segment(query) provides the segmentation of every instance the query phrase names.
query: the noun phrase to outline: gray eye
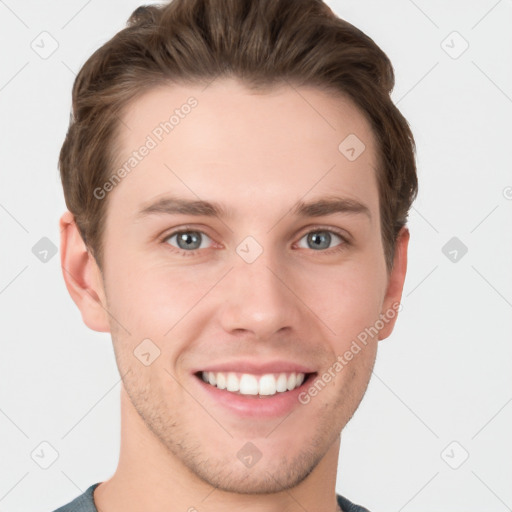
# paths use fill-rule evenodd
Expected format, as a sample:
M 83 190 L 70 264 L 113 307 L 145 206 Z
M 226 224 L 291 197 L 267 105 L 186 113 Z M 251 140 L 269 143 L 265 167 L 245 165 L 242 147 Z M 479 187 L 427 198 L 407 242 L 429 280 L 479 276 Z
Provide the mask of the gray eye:
M 172 243 L 170 244 L 176 247 L 183 250 L 188 250 L 192 251 L 201 248 L 202 243 L 204 238 L 209 239 L 209 237 L 203 233 L 199 231 L 183 231 L 172 234 L 166 240 L 170 242 L 174 238 L 176 238 L 176 244 Z
M 307 248 L 318 250 L 326 249 L 330 248 L 331 243 L 333 240 L 333 236 L 341 241 L 343 241 L 340 236 L 330 231 L 326 230 L 316 230 L 318 231 L 313 231 L 307 234 L 303 239 L 306 238 Z

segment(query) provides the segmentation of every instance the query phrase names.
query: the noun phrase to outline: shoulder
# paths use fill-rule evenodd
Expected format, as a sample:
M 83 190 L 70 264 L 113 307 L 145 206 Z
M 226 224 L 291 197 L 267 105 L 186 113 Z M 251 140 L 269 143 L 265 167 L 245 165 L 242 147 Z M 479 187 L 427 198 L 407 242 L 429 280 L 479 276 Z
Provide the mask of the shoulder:
M 341 508 L 343 512 L 370 512 L 369 510 L 359 505 L 353 503 L 346 498 L 338 494 L 336 494 L 337 499 L 338 503 Z
M 95 506 L 93 498 L 93 490 L 102 482 L 99 482 L 92 485 L 82 494 L 78 496 L 70 502 L 59 508 L 53 512 L 98 512 Z

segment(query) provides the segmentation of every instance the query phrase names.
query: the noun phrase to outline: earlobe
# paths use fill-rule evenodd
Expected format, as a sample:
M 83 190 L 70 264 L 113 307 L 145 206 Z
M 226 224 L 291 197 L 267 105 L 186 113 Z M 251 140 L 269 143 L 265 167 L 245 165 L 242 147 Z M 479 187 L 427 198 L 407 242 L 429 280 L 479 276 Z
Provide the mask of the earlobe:
M 381 315 L 383 318 L 384 326 L 379 332 L 378 340 L 382 340 L 386 338 L 391 334 L 398 316 L 398 310 L 402 295 L 404 282 L 405 281 L 407 266 L 407 254 L 410 235 L 408 228 L 404 225 L 398 234 L 395 246 L 395 252 L 393 266 L 389 276 L 386 293 L 383 304 L 383 309 Z
M 71 297 L 80 310 L 84 323 L 93 330 L 100 332 L 110 332 L 104 289 L 100 271 L 95 260 L 86 246 L 75 223 L 74 218 L 71 212 L 67 211 L 61 217 L 59 222 L 60 230 L 60 244 L 61 266 L 65 283 Z

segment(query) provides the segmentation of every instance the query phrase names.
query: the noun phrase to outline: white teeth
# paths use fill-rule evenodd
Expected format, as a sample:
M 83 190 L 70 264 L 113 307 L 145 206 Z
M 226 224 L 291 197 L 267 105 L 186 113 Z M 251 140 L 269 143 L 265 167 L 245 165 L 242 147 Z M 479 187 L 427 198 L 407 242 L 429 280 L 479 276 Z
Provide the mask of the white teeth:
M 287 378 L 286 374 L 282 373 L 281 373 L 278 378 L 276 384 L 276 390 L 279 392 L 283 392 L 287 391 Z
M 239 391 L 240 388 L 238 379 L 234 373 L 230 372 L 227 376 L 227 381 L 226 390 L 234 392 Z
M 216 385 L 219 389 L 225 389 L 226 387 L 226 379 L 224 374 L 217 374 L 216 376 L 212 373 L 214 372 L 210 372 L 210 375 L 213 375 L 213 379 L 211 376 L 210 379 L 210 384 Z M 203 372 L 203 378 L 205 373 L 206 372 Z M 217 381 L 215 384 L 215 380 Z M 214 382 L 211 381 L 213 380 Z
M 293 390 L 295 387 L 296 381 L 296 377 L 294 373 L 293 373 L 289 375 L 287 382 L 287 389 L 289 390 Z
M 237 389 L 241 394 L 245 394 L 256 395 L 259 391 L 259 387 L 257 378 L 253 375 L 247 374 L 243 374 L 239 381 L 239 389 Z M 234 378 L 236 379 L 236 374 Z
M 201 375 L 204 381 L 220 389 L 245 395 L 272 395 L 292 390 L 300 386 L 303 382 L 305 378 L 305 373 L 295 373 L 265 374 L 260 376 L 246 373 L 238 374 L 231 372 L 226 373 L 220 372 L 202 372 Z M 239 379 L 238 375 L 241 375 Z
M 276 380 L 273 375 L 264 375 L 260 378 L 259 385 L 259 394 L 264 395 L 272 395 L 276 393 L 277 387 Z

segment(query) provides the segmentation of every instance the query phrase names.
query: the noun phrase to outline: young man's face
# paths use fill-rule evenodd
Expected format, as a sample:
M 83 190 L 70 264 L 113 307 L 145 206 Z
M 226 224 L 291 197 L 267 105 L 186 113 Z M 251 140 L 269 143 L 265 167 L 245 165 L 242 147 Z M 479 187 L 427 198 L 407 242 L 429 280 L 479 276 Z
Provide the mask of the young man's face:
M 103 327 L 91 320 L 90 327 L 111 331 L 118 366 L 124 383 L 123 429 L 136 431 L 140 444 L 159 441 L 162 456 L 184 465 L 206 482 L 227 491 L 265 493 L 299 484 L 317 465 L 333 446 L 364 395 L 374 363 L 378 339 L 387 337 L 392 329 L 405 275 L 408 231 L 398 240 L 394 271 L 387 274 L 381 236 L 377 179 L 376 142 L 369 125 L 352 103 L 314 89 L 282 87 L 265 94 L 253 94 L 235 81 L 217 80 L 207 88 L 172 85 L 155 89 L 133 102 L 123 118 L 119 167 L 145 143 L 152 148 L 108 195 L 103 281 L 97 292 L 106 310 Z M 262 397 L 222 391 L 203 381 L 195 373 L 220 367 L 239 374 L 286 374 L 286 384 L 293 368 L 316 373 L 297 389 Z M 140 213 L 144 208 L 168 196 L 185 201 L 207 201 L 223 207 L 222 217 L 184 213 Z M 361 207 L 314 216 L 311 211 L 299 216 L 294 210 L 298 204 L 341 198 Z M 192 96 L 198 105 L 184 110 L 170 133 L 155 129 Z M 352 133 L 365 145 L 364 152 L 352 136 L 340 151 L 340 143 Z M 271 371 L 256 367 L 276 363 Z M 252 371 L 243 364 L 254 363 Z

